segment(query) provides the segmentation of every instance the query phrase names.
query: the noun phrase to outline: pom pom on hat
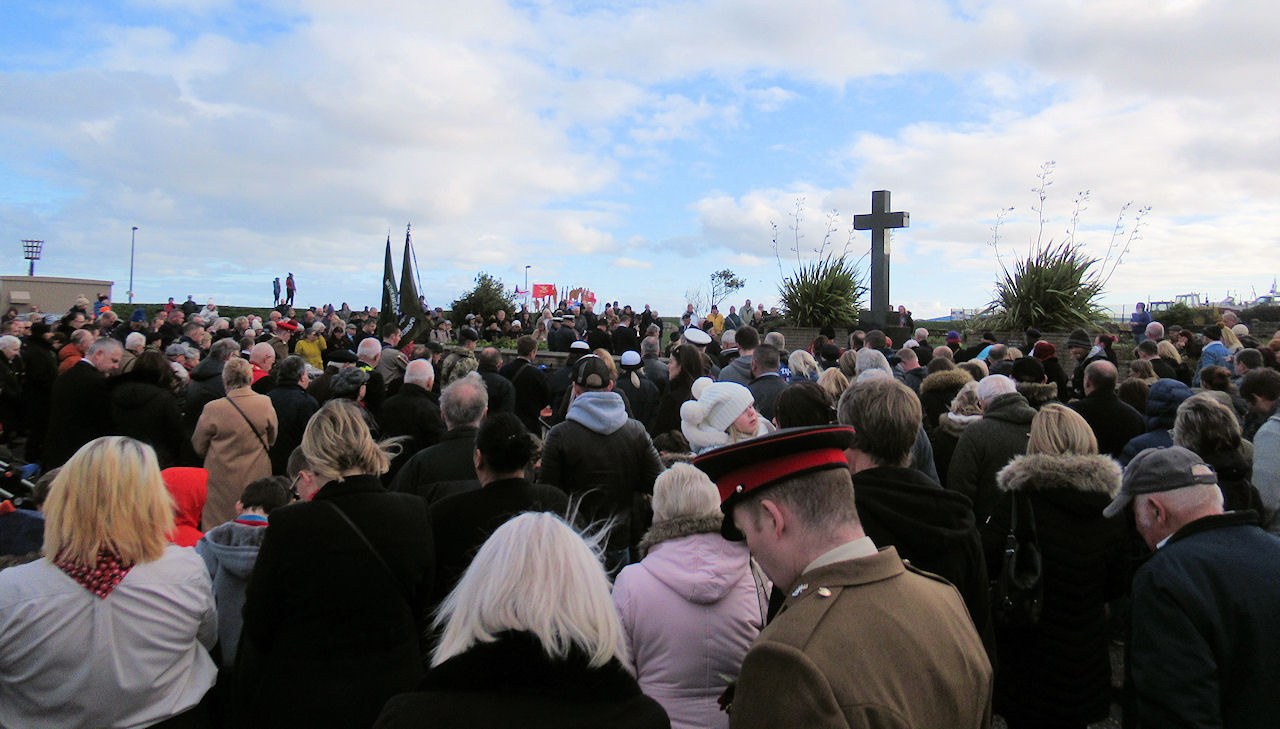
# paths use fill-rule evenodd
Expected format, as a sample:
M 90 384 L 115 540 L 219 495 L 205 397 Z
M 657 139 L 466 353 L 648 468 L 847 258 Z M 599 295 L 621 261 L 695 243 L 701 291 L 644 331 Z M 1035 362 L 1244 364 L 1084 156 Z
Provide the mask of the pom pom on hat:
M 710 378 L 702 377 L 694 381 L 692 388 L 694 399 L 686 402 L 681 407 L 681 429 L 691 446 L 696 449 L 729 443 L 728 429 L 743 412 L 754 403 L 754 399 L 747 387 L 731 382 L 713 382 Z

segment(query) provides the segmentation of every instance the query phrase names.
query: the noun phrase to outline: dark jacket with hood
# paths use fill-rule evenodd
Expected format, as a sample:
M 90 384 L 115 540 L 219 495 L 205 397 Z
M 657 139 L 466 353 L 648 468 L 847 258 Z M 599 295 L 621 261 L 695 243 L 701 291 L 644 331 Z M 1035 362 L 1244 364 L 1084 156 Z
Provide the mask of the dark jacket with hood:
M 1123 594 L 1129 573 L 1124 520 L 1103 518 L 1102 511 L 1120 487 L 1121 470 L 1111 458 L 1099 456 L 1033 454 L 1017 457 L 999 473 L 999 498 L 988 522 L 981 527 L 988 569 L 994 575 L 999 573 L 1015 496 L 1029 503 L 1034 514 L 1037 542 L 1042 555 L 1043 605 L 1039 624 L 1030 628 L 996 627 L 999 661 L 996 677 L 996 710 L 1016 726 L 1081 726 L 1107 717 L 1111 699 L 1110 666 L 1105 602 Z
M 630 516 L 634 495 L 652 493 L 654 481 L 662 469 L 661 461 L 643 425 L 628 417 L 621 397 L 615 392 L 587 391 L 575 398 L 564 421 L 550 430 L 545 441 L 539 482 L 558 486 L 571 496 L 580 496 L 583 516 L 589 521 L 617 519 L 609 535 L 607 551 L 625 550 L 630 538 Z
M 494 642 L 477 644 L 430 670 L 418 691 L 395 696 L 387 704 L 374 727 L 378 729 L 484 729 L 500 727 L 520 727 L 524 729 L 593 729 L 607 726 L 616 729 L 666 729 L 671 726 L 664 710 L 655 700 L 644 695 L 630 672 L 615 659 L 601 667 L 593 668 L 582 650 L 574 646 L 564 659 L 551 658 L 531 633 L 509 631 L 498 633 Z
M 877 547 L 894 546 L 902 557 L 916 567 L 943 577 L 956 587 L 964 600 L 978 632 L 991 653 L 988 596 L 988 569 L 983 557 L 981 541 L 969 499 L 958 493 L 946 490 L 916 469 L 883 466 L 856 472 L 853 477 L 856 506 L 864 530 Z
M 1018 382 L 1016 386 L 1018 393 L 1023 395 L 1031 407 L 1038 411 L 1046 404 L 1059 401 L 1058 395 L 1059 391 L 1058 387 L 1054 382 L 1050 381 L 1045 383 Z
M 253 517 L 224 523 L 207 532 L 195 546 L 196 551 L 204 560 L 212 580 L 215 600 L 218 612 L 218 633 L 223 667 L 231 667 L 235 664 L 236 651 L 242 628 L 242 612 L 245 600 L 245 592 L 266 533 L 266 519 L 259 521 Z
M 927 431 L 932 431 L 938 427 L 940 417 L 950 410 L 951 402 L 962 387 L 973 379 L 965 370 L 955 369 L 936 372 L 926 376 L 920 385 L 919 394 L 924 417 L 924 425 Z
M 981 420 L 981 415 L 959 415 L 948 412 L 940 416 L 937 426 L 929 435 L 929 440 L 932 447 L 936 470 L 939 477 L 939 483 L 945 488 L 947 484 L 947 476 L 955 449 L 960 437 L 968 426 Z
M 182 452 L 184 436 L 183 422 L 177 398 L 170 390 L 157 384 L 153 374 L 134 370 L 119 376 L 113 381 L 110 397 L 114 434 L 131 437 L 152 446 L 156 453 L 159 467 L 163 469 L 178 465 Z
M 1019 393 L 1008 393 L 994 398 L 989 404 L 980 421 L 967 426 L 957 444 L 948 472 L 947 487 L 968 496 L 973 501 L 975 517 L 981 524 L 989 516 L 998 496 L 996 490 L 996 474 L 1016 456 L 1025 452 L 1032 421 L 1036 413 Z
M 1171 379 L 1160 379 L 1149 388 L 1146 404 L 1145 423 L 1148 431 L 1131 439 L 1123 448 L 1118 458 L 1121 466 L 1125 466 L 1132 458 L 1145 449 L 1168 447 L 1173 445 L 1171 430 L 1174 426 L 1178 406 L 1193 394 L 1190 388 L 1179 381 Z

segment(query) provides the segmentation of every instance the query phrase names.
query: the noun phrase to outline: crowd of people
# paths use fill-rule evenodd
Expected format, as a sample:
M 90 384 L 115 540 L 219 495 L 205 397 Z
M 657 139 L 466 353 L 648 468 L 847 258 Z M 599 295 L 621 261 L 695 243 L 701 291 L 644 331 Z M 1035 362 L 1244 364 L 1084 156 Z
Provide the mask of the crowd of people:
M 1195 333 L 1144 320 L 1132 362 L 1119 361 L 1111 334 L 1072 331 L 1062 353 L 1033 329 L 1018 343 L 910 328 L 897 346 L 879 329 L 788 343 L 762 306 L 685 313 L 679 325 L 617 303 L 457 317 L 436 309 L 417 337 L 346 305 L 294 310 L 290 285 L 274 310 L 223 318 L 211 299 L 117 317 L 106 300 L 77 302 L 64 316 L 6 314 L 0 342 L 0 461 L 34 483 L 0 504 L 0 726 L 97 727 L 551 727 L 989 726 L 997 714 L 1011 727 L 1085 727 L 1121 708 L 1130 726 L 1274 726 L 1280 698 L 1268 688 L 1280 669 L 1280 334 L 1262 344 L 1232 313 Z M 479 344 L 514 339 L 513 351 Z

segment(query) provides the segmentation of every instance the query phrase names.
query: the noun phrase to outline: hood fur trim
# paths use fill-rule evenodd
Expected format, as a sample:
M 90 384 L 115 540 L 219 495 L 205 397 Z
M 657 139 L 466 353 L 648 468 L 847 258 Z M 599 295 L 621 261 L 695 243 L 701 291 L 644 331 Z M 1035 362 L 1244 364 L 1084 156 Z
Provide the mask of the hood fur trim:
M 982 415 L 956 415 L 952 413 L 943 413 L 939 419 L 939 427 L 945 433 L 954 437 L 959 438 L 967 426 L 973 423 L 981 421 Z
M 1118 464 L 1108 456 L 1096 455 L 1091 456 L 1034 454 L 1017 456 L 996 475 L 1000 491 L 1041 490 L 1064 488 L 1089 493 L 1099 493 L 1114 497 L 1121 487 L 1122 472 Z
M 709 533 L 720 533 L 723 520 L 723 516 L 713 515 L 687 516 L 655 522 L 643 537 L 638 546 L 641 557 L 646 556 L 651 548 L 662 542 L 696 534 Z
M 921 395 L 933 390 L 944 390 L 950 388 L 959 388 L 973 379 L 965 370 L 956 369 L 936 372 L 925 377 L 920 386 Z
M 1058 400 L 1058 383 L 1050 382 L 1048 383 L 1016 383 L 1017 392 L 1023 395 L 1031 405 L 1037 409 L 1042 405 Z

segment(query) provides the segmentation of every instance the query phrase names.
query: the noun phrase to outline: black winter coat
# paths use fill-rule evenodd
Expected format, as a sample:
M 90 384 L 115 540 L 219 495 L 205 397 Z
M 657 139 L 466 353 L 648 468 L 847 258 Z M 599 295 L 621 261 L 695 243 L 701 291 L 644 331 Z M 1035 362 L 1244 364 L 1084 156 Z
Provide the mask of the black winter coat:
M 477 427 L 461 426 L 448 431 L 442 435 L 438 443 L 417 453 L 402 467 L 393 480 L 391 490 L 416 495 L 429 505 L 454 494 L 475 489 L 479 487 L 474 465 L 475 440 Z
M 50 401 L 50 418 L 42 456 L 42 466 L 45 471 L 61 466 L 82 446 L 95 439 L 113 433 L 107 378 L 86 360 L 80 360 L 55 380 Z
M 999 473 L 1000 498 L 982 532 L 988 570 L 993 577 L 999 574 L 1015 494 L 1029 500 L 1034 513 L 1038 545 L 1042 554 L 1043 606 L 1039 625 L 1029 629 L 996 628 L 999 661 L 996 674 L 995 710 L 1015 726 L 1076 727 L 1105 718 L 1109 712 L 1111 690 L 1105 603 L 1124 593 L 1129 570 L 1126 534 L 1123 520 L 1103 518 L 1102 511 L 1120 486 L 1121 472 L 1116 462 L 1105 456 L 1090 456 L 1037 454 L 1018 457 Z
M 652 432 L 652 427 L 656 417 L 661 396 L 657 387 L 638 368 L 633 371 L 622 370 L 615 385 L 615 390 L 622 395 L 628 406 L 628 412 L 645 427 L 647 432 Z
M 532 484 L 524 479 L 511 479 L 493 482 L 479 489 L 453 495 L 434 504 L 430 510 L 437 562 L 437 567 L 432 603 L 439 604 L 454 587 L 480 547 L 496 529 L 512 517 L 527 511 L 549 511 L 566 517 L 568 508 L 568 496 L 557 488 L 542 484 Z
M 877 547 L 895 546 L 901 557 L 916 567 L 943 577 L 957 588 L 963 598 L 979 634 L 990 649 L 988 573 L 978 529 L 969 499 L 961 494 L 946 490 L 915 468 L 878 467 L 856 472 L 853 477 L 856 506 L 864 530 Z
M 678 377 L 669 382 L 666 392 L 662 395 L 651 431 L 655 437 L 663 433 L 673 430 L 680 431 L 681 427 L 680 409 L 684 402 L 694 398 L 691 391 L 692 381 L 682 377 Z
M 277 432 L 276 439 L 269 450 L 273 475 L 285 475 L 289 458 L 295 448 L 301 444 L 302 437 L 309 419 L 319 410 L 319 403 L 300 386 L 296 385 L 278 385 L 266 393 L 271 401 L 277 417 Z
M 390 696 L 413 689 L 424 674 L 420 641 L 428 625 L 427 600 L 431 590 L 434 567 L 434 547 L 426 505 L 411 496 L 385 492 L 375 475 L 359 475 L 326 484 L 310 502 L 299 502 L 273 511 L 246 594 L 242 640 L 237 658 L 236 726 L 315 729 L 370 726 Z M 336 506 L 361 530 L 383 561 L 332 508 Z
M 936 372 L 925 377 L 920 386 L 918 394 L 922 405 L 925 431 L 931 432 L 938 427 L 941 416 L 949 412 L 952 401 L 961 388 L 973 379 L 965 370 L 956 369 Z
M 397 696 L 388 702 L 374 729 L 509 729 L 516 726 L 522 729 L 667 729 L 671 724 L 658 702 L 644 695 L 632 675 L 616 659 L 599 668 L 589 667 L 587 657 L 575 647 L 565 659 L 551 659 L 533 634 L 512 631 L 500 633 L 493 643 L 479 643 L 431 670 L 419 691 Z
M 960 437 L 948 468 L 947 488 L 964 494 L 972 500 L 976 519 L 982 524 L 990 514 L 997 499 L 997 473 L 1018 455 L 1025 453 L 1030 431 L 1031 423 L 1036 413 L 1021 395 L 1015 393 L 998 396 L 990 403 L 981 420 L 967 426 Z
M 134 371 L 120 376 L 113 382 L 110 396 L 112 421 L 115 434 L 130 437 L 153 446 L 161 469 L 179 465 L 183 442 L 183 426 L 177 398 L 170 390 L 155 383 L 152 377 Z
M 25 455 L 28 462 L 41 462 L 42 450 L 49 420 L 49 410 L 53 383 L 58 374 L 56 355 L 48 343 L 33 336 L 22 350 L 25 372 L 22 397 L 23 418 L 29 433 Z
M 542 436 L 541 413 L 551 402 L 550 388 L 547 374 L 539 367 L 522 358 L 517 358 L 502 368 L 501 374 L 511 380 L 515 394 L 514 412 L 531 434 Z
M 1120 459 L 1126 445 L 1134 438 L 1147 432 L 1146 424 L 1142 416 L 1136 409 L 1120 400 L 1114 393 L 1101 393 L 1095 392 L 1084 398 L 1070 402 L 1068 406 L 1082 416 L 1089 425 L 1097 438 L 1099 453 Z
M 488 396 L 488 413 L 504 412 L 514 413 L 516 395 L 513 384 L 499 373 L 496 368 L 480 366 L 477 371 L 485 383 Z
M 414 383 L 404 383 L 399 389 L 398 393 L 384 401 L 379 418 L 382 438 L 406 436 L 406 440 L 401 441 L 401 452 L 394 458 L 386 480 L 394 477 L 407 461 L 420 451 L 438 443 L 445 432 L 437 395 Z

